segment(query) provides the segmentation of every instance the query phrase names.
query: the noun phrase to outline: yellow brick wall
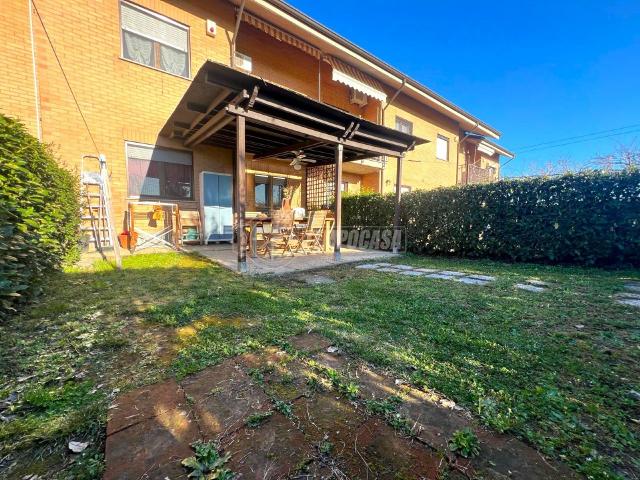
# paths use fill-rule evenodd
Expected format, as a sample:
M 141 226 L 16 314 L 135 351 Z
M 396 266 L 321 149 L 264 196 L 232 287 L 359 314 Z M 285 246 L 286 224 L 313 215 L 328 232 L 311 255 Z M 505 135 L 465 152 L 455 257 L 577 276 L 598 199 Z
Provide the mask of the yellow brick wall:
M 2 79 L 0 83 L 0 112 L 19 119 L 24 123 L 33 135 L 37 135 L 35 89 L 32 62 L 32 45 L 29 24 L 29 5 L 28 0 L 3 0 L 0 10 L 0 72 L 2 72 Z
M 430 142 L 419 146 L 406 155 L 403 166 L 403 172 L 402 185 L 410 186 L 412 190 L 421 189 L 431 189 L 443 186 L 456 185 L 459 155 L 458 150 L 460 129 L 458 123 L 434 110 L 411 99 L 402 93 L 385 111 L 384 125 L 395 129 L 396 120 L 398 116 L 413 123 L 413 134 Z M 397 163 L 395 158 L 389 158 L 384 172 L 383 187 L 384 192 L 394 191 L 396 181 Z M 449 139 L 449 161 L 443 161 L 436 158 L 436 139 L 438 134 L 445 136 Z
M 121 59 L 121 37 L 118 0 L 37 0 L 37 5 L 93 136 L 91 139 L 61 73 L 38 18 L 34 16 L 34 30 L 43 140 L 52 145 L 62 164 L 78 171 L 82 154 L 106 153 L 111 175 L 111 183 L 117 227 L 121 227 L 127 203 L 127 177 L 124 141 L 132 141 L 183 149 L 181 142 L 158 137 L 159 133 L 189 85 L 188 80 Z M 380 103 L 372 100 L 364 109 L 350 104 L 348 88 L 331 80 L 331 69 L 329 65 L 274 39 L 246 24 L 242 24 L 238 42 L 238 51 L 252 56 L 255 74 L 301 92 L 313 98 L 318 98 L 318 88 L 322 100 L 373 121 L 380 115 Z M 458 127 L 456 123 L 401 95 L 387 110 L 385 124 L 394 128 L 396 114 L 414 122 L 414 133 L 432 141 L 408 155 L 403 182 L 415 188 L 426 188 L 455 183 Z M 0 15 L 1 66 L 4 75 L 0 87 L 0 111 L 22 118 L 35 134 L 35 100 L 32 70 L 27 0 L 3 0 Z M 229 64 L 230 38 L 235 23 L 235 6 L 224 0 L 138 0 L 138 4 L 190 27 L 190 68 L 192 77 L 207 59 Z M 194 150 L 194 179 L 204 170 L 232 173 L 231 151 L 202 145 Z M 300 186 L 295 203 L 304 198 L 304 179 L 284 162 L 260 162 L 259 166 L 251 163 L 247 168 L 297 176 Z M 354 189 L 378 189 L 378 174 L 364 175 L 344 174 Z M 435 161 L 435 136 L 439 131 L 450 137 L 450 162 Z M 391 161 L 384 173 L 384 191 L 390 191 L 395 181 L 395 162 Z M 214 39 L 205 33 L 206 18 L 218 23 L 218 33 Z M 194 202 L 182 202 L 182 208 L 197 208 L 200 184 L 196 180 Z

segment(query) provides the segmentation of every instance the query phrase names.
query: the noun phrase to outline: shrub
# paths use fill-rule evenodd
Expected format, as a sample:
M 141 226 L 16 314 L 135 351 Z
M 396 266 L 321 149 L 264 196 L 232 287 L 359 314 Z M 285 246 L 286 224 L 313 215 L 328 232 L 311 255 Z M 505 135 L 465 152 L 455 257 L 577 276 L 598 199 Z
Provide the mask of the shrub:
M 14 312 L 38 291 L 41 279 L 48 272 L 61 266 L 64 261 L 77 253 L 80 208 L 77 179 L 69 172 L 58 165 L 48 148 L 27 132 L 24 126 L 17 121 L 0 114 L 0 314 L 4 316 Z
M 502 181 L 490 184 L 443 188 L 429 191 L 418 191 L 404 194 L 401 203 L 402 226 L 406 228 L 409 251 L 419 254 L 438 254 L 477 258 L 481 257 L 523 262 L 560 263 L 596 266 L 623 264 L 640 265 L 640 171 L 617 173 L 592 172 L 558 177 Z M 357 225 L 362 218 L 369 219 L 363 210 L 369 205 L 375 206 L 377 214 L 386 215 L 380 221 L 381 225 L 393 223 L 393 196 L 365 194 L 358 198 L 351 196 L 344 198 L 344 226 Z

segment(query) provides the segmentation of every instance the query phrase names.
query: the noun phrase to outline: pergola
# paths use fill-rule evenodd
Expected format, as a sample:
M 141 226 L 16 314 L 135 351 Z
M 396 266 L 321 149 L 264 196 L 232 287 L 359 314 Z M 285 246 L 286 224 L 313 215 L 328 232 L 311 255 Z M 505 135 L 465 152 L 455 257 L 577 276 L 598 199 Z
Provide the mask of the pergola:
M 205 143 L 235 150 L 235 164 L 234 187 L 236 224 L 239 232 L 243 232 L 246 204 L 246 154 L 252 154 L 254 159 L 297 157 L 317 165 L 335 164 L 335 206 L 336 240 L 334 254 L 339 260 L 341 239 L 341 200 L 342 164 L 347 162 L 382 156 L 397 158 L 396 201 L 395 227 L 399 224 L 399 203 L 401 191 L 402 160 L 406 152 L 427 141 L 371 122 L 283 87 L 218 63 L 208 61 L 201 68 L 161 132 L 163 136 L 181 139 L 186 147 L 191 148 Z M 238 270 L 246 271 L 246 241 L 244 235 L 238 235 Z

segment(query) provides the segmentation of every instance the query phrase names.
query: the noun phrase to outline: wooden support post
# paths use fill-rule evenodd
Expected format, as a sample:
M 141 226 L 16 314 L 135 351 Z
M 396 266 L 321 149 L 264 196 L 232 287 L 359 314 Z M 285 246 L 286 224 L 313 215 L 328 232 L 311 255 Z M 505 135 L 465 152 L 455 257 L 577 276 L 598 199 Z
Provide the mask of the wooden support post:
M 337 262 L 341 260 L 341 253 L 342 207 L 341 203 L 342 199 L 342 193 L 341 189 L 342 181 L 342 169 L 344 144 L 336 144 L 335 159 L 336 166 L 335 167 L 335 236 L 334 258 Z
M 236 200 L 236 204 L 238 259 L 238 273 L 247 273 L 246 249 L 247 245 L 245 230 L 246 190 L 246 159 L 245 142 L 246 126 L 244 117 L 238 116 L 236 119 L 236 160 L 235 183 L 234 187 Z
M 400 204 L 402 189 L 402 175 L 403 159 L 404 155 L 402 155 L 397 157 L 397 167 L 395 201 L 394 224 L 394 233 L 393 238 L 396 239 L 395 231 L 400 228 Z M 398 253 L 399 247 L 394 240 L 393 245 L 393 253 Z

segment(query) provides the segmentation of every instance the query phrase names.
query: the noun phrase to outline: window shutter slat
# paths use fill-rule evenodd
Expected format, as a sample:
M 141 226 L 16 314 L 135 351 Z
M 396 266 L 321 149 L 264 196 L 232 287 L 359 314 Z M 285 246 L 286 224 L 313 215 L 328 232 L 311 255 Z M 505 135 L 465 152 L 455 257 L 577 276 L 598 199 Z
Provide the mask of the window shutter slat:
M 126 3 L 121 3 L 121 20 L 123 29 L 143 36 L 184 52 L 188 51 L 188 32 L 186 28 L 182 28 L 176 25 L 163 20 L 153 15 L 131 5 Z

